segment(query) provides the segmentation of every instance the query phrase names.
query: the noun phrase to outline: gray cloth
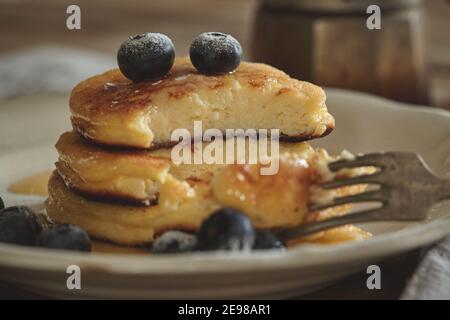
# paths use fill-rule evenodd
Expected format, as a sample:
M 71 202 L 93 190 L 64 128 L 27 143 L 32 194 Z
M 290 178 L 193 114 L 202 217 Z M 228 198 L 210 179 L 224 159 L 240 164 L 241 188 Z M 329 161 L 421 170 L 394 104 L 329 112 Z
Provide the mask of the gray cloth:
M 409 281 L 403 293 L 400 298 L 405 300 L 428 299 L 450 300 L 450 238 L 448 238 L 439 243 L 427 252 L 413 275 Z
M 80 81 L 88 77 L 114 67 L 115 63 L 114 59 L 109 55 L 88 51 L 78 49 L 48 46 L 40 46 L 9 53 L 0 57 L 0 99 L 23 95 L 35 94 L 45 92 L 69 92 Z

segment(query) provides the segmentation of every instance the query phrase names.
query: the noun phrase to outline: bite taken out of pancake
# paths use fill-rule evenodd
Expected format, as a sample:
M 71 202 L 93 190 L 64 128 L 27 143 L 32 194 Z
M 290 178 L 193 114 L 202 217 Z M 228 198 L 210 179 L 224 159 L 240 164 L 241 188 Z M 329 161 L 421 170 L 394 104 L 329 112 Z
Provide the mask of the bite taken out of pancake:
M 74 129 L 87 139 L 106 145 L 142 148 L 155 148 L 172 144 L 171 135 L 176 128 L 187 128 L 194 137 L 193 127 L 195 121 L 202 121 L 203 129 L 215 128 L 224 132 L 227 129 L 279 129 L 282 141 L 302 141 L 324 136 L 334 129 L 334 120 L 327 110 L 324 91 L 318 86 L 291 78 L 282 71 L 264 64 L 244 62 L 234 72 L 217 75 L 204 75 L 195 70 L 187 58 L 178 58 L 169 73 L 161 79 L 143 81 L 136 83 L 124 77 L 118 69 L 114 69 L 81 82 L 73 89 L 70 99 L 71 118 Z

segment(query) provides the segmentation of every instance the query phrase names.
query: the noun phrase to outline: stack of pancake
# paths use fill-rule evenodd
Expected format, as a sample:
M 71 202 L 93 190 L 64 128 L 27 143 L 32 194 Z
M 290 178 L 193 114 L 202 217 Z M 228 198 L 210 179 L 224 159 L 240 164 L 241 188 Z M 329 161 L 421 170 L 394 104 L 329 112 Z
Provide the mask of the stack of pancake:
M 49 197 L 46 204 L 49 217 L 57 223 L 70 223 L 82 227 L 93 237 L 107 240 L 126 245 L 143 245 L 152 243 L 156 236 L 167 230 L 195 231 L 204 219 L 215 210 L 222 207 L 235 207 L 246 213 L 257 228 L 277 228 L 296 225 L 344 212 L 348 208 L 335 208 L 319 213 L 308 213 L 307 206 L 312 196 L 313 186 L 333 177 L 326 164 L 334 159 L 323 150 L 316 150 L 303 141 L 327 135 L 334 127 L 334 119 L 327 111 L 324 91 L 315 85 L 293 79 L 284 73 L 267 65 L 243 62 L 235 72 L 221 75 L 205 75 L 198 73 L 186 57 L 177 60 L 169 73 L 165 78 L 135 83 L 127 79 L 116 69 L 83 81 L 73 89 L 70 99 L 70 107 L 74 131 L 62 134 L 56 145 L 59 155 L 55 171 L 49 182 Z M 262 164 L 174 164 L 170 154 L 175 142 L 170 139 L 173 131 L 180 128 L 188 130 L 193 138 L 194 121 L 202 121 L 203 130 L 214 128 L 223 132 L 227 129 L 279 129 L 281 139 L 279 156 L 279 172 L 274 175 L 261 175 Z M 365 238 L 367 234 L 353 227 L 344 227 L 333 231 L 342 240 Z M 335 191 L 342 194 L 354 193 L 356 187 L 348 187 Z M 309 239 L 326 239 L 327 232 Z

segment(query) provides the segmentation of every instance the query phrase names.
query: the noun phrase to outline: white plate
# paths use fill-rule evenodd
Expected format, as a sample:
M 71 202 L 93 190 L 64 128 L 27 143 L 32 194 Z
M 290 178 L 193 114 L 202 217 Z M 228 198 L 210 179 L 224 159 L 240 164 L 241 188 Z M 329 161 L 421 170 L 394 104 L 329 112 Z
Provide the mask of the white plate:
M 331 246 L 306 245 L 293 248 L 284 253 L 270 252 L 251 254 L 196 254 L 161 256 L 148 256 L 109 254 L 78 254 L 0 244 L 0 278 L 39 293 L 57 297 L 136 298 L 275 298 L 294 296 L 323 287 L 347 275 L 360 270 L 387 257 L 434 242 L 450 234 L 450 202 L 442 203 L 431 210 L 429 219 L 425 222 L 408 224 L 390 223 L 378 223 L 364 226 L 376 235 L 370 240 Z M 330 136 L 314 143 L 335 152 L 347 149 L 353 152 L 365 152 L 385 150 L 406 150 L 420 152 L 438 175 L 445 176 L 450 172 L 450 113 L 437 109 L 404 105 L 363 94 L 332 89 L 327 89 L 328 104 L 337 121 L 337 128 Z M 7 185 L 12 181 L 44 169 L 51 169 L 56 156 L 52 145 L 63 129 L 68 127 L 66 97 L 25 97 L 0 106 L 0 192 L 10 204 L 17 202 L 35 203 L 43 200 L 39 197 L 18 198 L 6 192 Z M 71 291 L 66 288 L 66 267 L 72 264 L 80 265 L 82 272 L 82 289 Z

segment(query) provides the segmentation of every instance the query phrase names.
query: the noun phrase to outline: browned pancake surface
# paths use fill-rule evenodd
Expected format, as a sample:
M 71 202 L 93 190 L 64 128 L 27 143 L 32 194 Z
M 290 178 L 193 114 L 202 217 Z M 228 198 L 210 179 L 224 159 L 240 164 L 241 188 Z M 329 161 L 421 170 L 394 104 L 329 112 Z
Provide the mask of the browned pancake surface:
M 234 73 L 208 76 L 198 73 L 186 58 L 179 58 L 169 73 L 164 78 L 136 83 L 124 77 L 117 68 L 83 81 L 73 89 L 70 99 L 70 105 L 73 125 L 84 137 L 103 144 L 147 148 L 170 144 L 170 133 L 175 128 L 184 128 L 191 129 L 195 120 L 203 120 L 206 129 L 211 127 L 220 129 L 231 128 L 280 129 L 282 140 L 291 141 L 307 140 L 328 134 L 334 127 L 334 120 L 327 110 L 325 104 L 325 95 L 322 89 L 312 84 L 293 79 L 280 70 L 263 64 L 243 62 Z

